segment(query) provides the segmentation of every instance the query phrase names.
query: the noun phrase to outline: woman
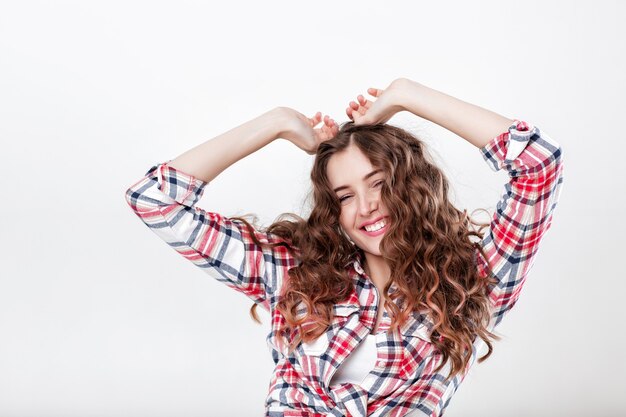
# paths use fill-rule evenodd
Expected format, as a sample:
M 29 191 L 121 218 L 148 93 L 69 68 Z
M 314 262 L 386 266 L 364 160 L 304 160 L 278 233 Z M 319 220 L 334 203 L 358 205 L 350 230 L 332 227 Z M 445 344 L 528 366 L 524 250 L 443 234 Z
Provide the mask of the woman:
M 188 151 L 173 160 L 153 166 L 142 179 L 127 190 L 126 198 L 133 211 L 160 237 L 197 266 L 254 301 L 253 311 L 258 304 L 270 312 L 272 320 L 268 343 L 275 364 L 265 408 L 267 416 L 441 416 L 484 342 L 489 352 L 478 361 L 485 360 L 492 352 L 493 329 L 517 301 L 543 235 L 549 228 L 562 185 L 562 152 L 558 143 L 528 123 L 506 118 L 406 79 L 397 79 L 384 90 L 370 89 L 371 101 L 361 96 L 345 110 L 351 121 L 340 127 L 328 116 L 318 113 L 310 119 L 289 108 L 276 108 Z M 316 154 L 312 174 L 314 205 L 309 218 L 283 219 L 262 230 L 241 218 L 230 218 L 195 207 L 207 184 L 227 167 L 278 138 L 289 140 L 309 154 Z M 476 146 L 493 171 L 507 168 L 510 178 L 486 234 L 474 229 L 466 211 L 460 212 L 448 201 L 448 181 L 428 156 L 423 142 L 403 130 L 384 123 L 399 111 L 407 111 L 441 125 Z

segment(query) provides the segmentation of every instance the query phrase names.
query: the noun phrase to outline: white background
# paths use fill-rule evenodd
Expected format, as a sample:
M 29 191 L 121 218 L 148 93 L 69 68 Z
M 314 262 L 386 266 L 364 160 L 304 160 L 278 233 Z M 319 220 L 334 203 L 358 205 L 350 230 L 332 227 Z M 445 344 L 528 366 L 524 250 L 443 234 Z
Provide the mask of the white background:
M 624 119 L 626 84 L 624 3 L 617 1 L 497 1 L 409 2 L 360 0 L 339 2 L 45 1 L 0 1 L 0 132 L 2 164 L 0 226 L 0 416 L 261 416 L 273 364 L 264 340 L 269 328 L 268 315 L 260 310 L 263 326 L 252 322 L 247 311 L 253 302 L 210 278 L 159 240 L 128 208 L 123 193 L 151 167 L 276 106 L 288 106 L 310 115 L 320 110 L 343 122 L 347 103 L 371 86 L 382 88 L 401 75 L 505 115 L 535 124 L 563 146 L 565 168 L 562 196 L 520 300 L 498 329 L 502 337 L 489 361 L 475 365 L 446 410 L 447 417 L 494 416 L 614 416 L 626 414 L 623 379 L 626 368 L 623 312 L 624 280 Z M 303 213 L 312 157 L 281 139 L 229 168 L 209 185 L 199 206 L 228 215 L 256 212 L 266 225 L 282 212 Z M 457 207 L 494 209 L 507 178 L 504 172 L 493 173 L 473 145 L 423 119 L 404 113 L 391 120 L 425 138 L 452 182 Z

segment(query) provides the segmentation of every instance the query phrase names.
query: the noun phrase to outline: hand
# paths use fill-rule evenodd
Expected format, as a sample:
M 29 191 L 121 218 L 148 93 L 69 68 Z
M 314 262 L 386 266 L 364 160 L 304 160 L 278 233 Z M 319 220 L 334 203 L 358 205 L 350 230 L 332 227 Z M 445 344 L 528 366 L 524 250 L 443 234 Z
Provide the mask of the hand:
M 339 128 L 336 122 L 327 115 L 324 116 L 322 126 L 318 128 L 315 127 L 322 121 L 322 116 L 321 112 L 317 112 L 313 117 L 309 118 L 293 109 L 284 107 L 278 108 L 282 115 L 284 122 L 284 127 L 279 134 L 279 137 L 288 140 L 311 155 L 315 154 L 320 143 L 334 137 L 338 132 Z
M 395 114 L 401 111 L 406 110 L 402 104 L 403 95 L 412 81 L 402 78 L 395 80 L 385 89 L 370 88 L 367 90 L 369 95 L 377 99 L 374 101 L 368 100 L 362 94 L 357 97 L 357 102 L 351 101 L 346 109 L 346 113 L 351 120 L 353 120 L 355 125 L 385 123 Z

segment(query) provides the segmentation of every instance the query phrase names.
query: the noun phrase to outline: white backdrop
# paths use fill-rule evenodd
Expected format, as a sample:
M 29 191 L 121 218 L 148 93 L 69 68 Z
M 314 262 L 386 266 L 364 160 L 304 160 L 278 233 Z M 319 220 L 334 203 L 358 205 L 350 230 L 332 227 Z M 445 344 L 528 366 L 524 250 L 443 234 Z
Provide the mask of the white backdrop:
M 125 202 L 124 191 L 151 167 L 276 106 L 289 106 L 309 115 L 321 110 L 343 123 L 347 103 L 371 86 L 383 88 L 396 77 L 406 77 L 513 118 L 520 118 L 538 126 L 562 145 L 565 164 L 563 193 L 520 300 L 498 329 L 502 337 L 489 361 L 475 365 L 446 410 L 447 417 L 496 416 L 614 416 L 626 414 L 622 377 L 626 371 L 623 302 L 625 272 L 620 260 L 624 250 L 624 143 L 626 6 L 620 1 L 523 1 L 384 2 L 364 0 L 337 2 L 64 1 L 4 1 L 0 1 L 0 132 L 2 163 L 0 228 L 0 416 L 261 416 L 273 364 L 265 343 L 270 317 L 260 309 L 263 326 L 253 322 L 247 313 L 252 302 L 209 277 L 172 250 L 136 218 Z M 255 212 L 266 225 L 283 211 L 303 212 L 312 157 L 281 139 L 229 168 L 209 185 L 199 206 L 228 215 Z M 405 113 L 391 120 L 427 139 L 453 184 L 456 205 L 470 209 L 482 207 L 493 211 L 507 178 L 505 172 L 492 173 L 475 147 L 436 125 Z

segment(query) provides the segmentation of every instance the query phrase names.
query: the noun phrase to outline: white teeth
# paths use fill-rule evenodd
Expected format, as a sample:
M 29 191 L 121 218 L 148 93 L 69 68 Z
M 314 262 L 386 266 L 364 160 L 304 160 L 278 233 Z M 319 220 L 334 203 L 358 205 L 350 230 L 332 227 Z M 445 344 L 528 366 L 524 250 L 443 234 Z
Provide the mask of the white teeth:
M 386 225 L 386 221 L 384 220 L 382 220 L 374 224 L 368 225 L 364 227 L 366 231 L 371 232 L 373 232 L 379 230 L 385 226 Z

